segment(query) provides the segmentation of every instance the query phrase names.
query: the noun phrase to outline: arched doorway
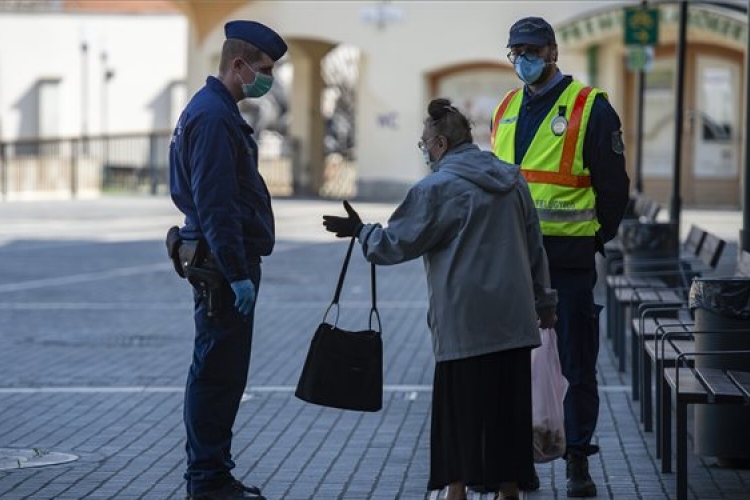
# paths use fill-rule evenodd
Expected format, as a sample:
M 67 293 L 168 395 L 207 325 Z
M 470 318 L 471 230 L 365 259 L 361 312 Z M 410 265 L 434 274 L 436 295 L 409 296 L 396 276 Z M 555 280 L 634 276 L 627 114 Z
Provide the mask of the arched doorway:
M 496 107 L 508 91 L 519 86 L 519 81 L 511 65 L 493 62 L 473 62 L 438 69 L 428 74 L 428 82 L 429 86 L 428 99 L 443 97 L 450 99 L 473 123 L 472 133 L 475 143 L 482 149 L 490 150 L 490 134 L 492 115 Z

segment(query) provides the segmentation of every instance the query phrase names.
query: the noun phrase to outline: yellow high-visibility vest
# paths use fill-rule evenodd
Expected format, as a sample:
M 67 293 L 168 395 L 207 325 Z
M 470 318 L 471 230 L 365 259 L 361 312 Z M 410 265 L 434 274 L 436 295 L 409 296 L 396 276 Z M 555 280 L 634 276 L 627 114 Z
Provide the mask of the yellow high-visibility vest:
M 563 92 L 540 126 L 527 151 L 522 159 L 515 159 L 515 140 L 516 126 L 523 97 L 519 89 L 511 90 L 494 111 L 491 138 L 493 151 L 497 157 L 507 162 L 521 165 L 521 171 L 527 181 L 539 215 L 542 234 L 550 236 L 594 236 L 600 227 L 596 214 L 595 194 L 591 185 L 590 172 L 584 168 L 582 148 L 594 98 L 600 94 L 607 97 L 603 91 L 586 86 L 574 80 Z

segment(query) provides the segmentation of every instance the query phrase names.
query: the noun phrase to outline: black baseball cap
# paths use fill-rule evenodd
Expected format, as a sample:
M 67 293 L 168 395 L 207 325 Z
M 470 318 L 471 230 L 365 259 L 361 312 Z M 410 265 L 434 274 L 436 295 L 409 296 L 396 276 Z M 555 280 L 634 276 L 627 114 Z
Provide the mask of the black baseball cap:
M 540 17 L 527 17 L 519 20 L 510 27 L 509 38 L 507 47 L 512 47 L 518 45 L 524 45 L 545 46 L 551 44 L 556 44 L 555 34 L 553 29 L 550 24 Z

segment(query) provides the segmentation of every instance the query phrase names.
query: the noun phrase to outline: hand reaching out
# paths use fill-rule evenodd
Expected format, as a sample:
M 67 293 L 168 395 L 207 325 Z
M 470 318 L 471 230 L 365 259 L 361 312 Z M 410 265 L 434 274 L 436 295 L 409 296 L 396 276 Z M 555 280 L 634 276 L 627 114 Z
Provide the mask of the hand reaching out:
M 361 219 L 357 213 L 345 199 L 343 205 L 348 215 L 347 217 L 343 217 L 328 215 L 323 215 L 323 224 L 328 232 L 335 233 L 337 237 L 347 237 L 358 236 L 363 226 Z

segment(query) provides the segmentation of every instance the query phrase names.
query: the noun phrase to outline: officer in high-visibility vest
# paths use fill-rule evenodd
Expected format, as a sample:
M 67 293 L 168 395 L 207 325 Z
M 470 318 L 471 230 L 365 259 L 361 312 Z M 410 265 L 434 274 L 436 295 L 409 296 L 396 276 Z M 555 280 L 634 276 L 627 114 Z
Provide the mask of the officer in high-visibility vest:
M 569 497 L 596 497 L 596 487 L 588 471 L 588 457 L 599 450 L 591 443 L 597 422 L 599 407 L 596 367 L 599 345 L 598 315 L 601 307 L 594 304 L 593 290 L 597 277 L 595 269 L 595 253 L 603 250 L 604 243 L 615 236 L 629 199 L 629 181 L 626 171 L 620 119 L 602 90 L 589 87 L 561 73 L 557 67 L 558 49 L 553 28 L 540 17 L 526 17 L 511 26 L 508 43 L 508 57 L 524 86 L 508 93 L 495 110 L 492 123 L 492 149 L 500 159 L 522 165 L 522 171 L 529 184 L 539 216 L 550 267 L 552 287 L 558 290 L 558 322 L 556 326 L 562 370 L 570 385 L 565 400 L 565 418 L 567 473 L 567 493 Z M 523 485 L 528 490 L 539 489 L 538 476 L 533 484 Z

